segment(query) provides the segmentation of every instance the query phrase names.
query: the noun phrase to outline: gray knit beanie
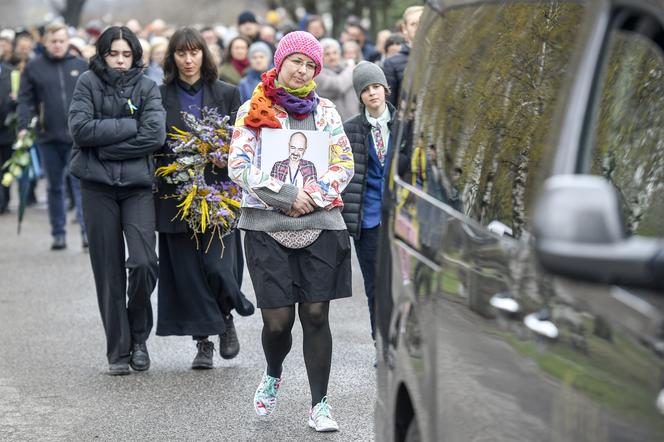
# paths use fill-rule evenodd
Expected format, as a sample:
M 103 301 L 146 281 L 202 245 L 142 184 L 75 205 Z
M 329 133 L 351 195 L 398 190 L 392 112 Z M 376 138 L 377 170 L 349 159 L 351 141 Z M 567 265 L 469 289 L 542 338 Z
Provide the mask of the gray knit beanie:
M 249 47 L 248 54 L 248 58 L 251 59 L 252 55 L 256 52 L 261 52 L 265 53 L 267 57 L 270 62 L 272 61 L 272 51 L 270 47 L 265 43 L 260 41 L 254 43 Z
M 361 100 L 360 96 L 363 90 L 368 86 L 372 84 L 379 84 L 384 86 L 387 94 L 389 92 L 389 88 L 383 70 L 377 65 L 371 62 L 366 61 L 362 61 L 354 68 L 352 80 L 354 89 L 359 100 Z

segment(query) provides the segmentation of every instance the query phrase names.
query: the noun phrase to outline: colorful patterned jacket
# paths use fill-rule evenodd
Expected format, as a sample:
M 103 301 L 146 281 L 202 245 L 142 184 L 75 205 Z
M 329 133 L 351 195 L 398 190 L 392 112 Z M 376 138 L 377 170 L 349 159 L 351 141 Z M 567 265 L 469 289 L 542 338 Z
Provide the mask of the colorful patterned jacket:
M 332 102 L 321 97 L 314 113 L 316 130 L 326 132 L 330 135 L 329 168 L 315 181 L 309 181 L 304 188 L 319 208 L 330 209 L 343 206 L 341 194 L 350 181 L 354 173 L 354 164 L 351 146 L 343 128 L 341 119 Z M 228 165 L 229 177 L 243 188 L 242 207 L 246 207 L 273 210 L 270 206 L 262 201 L 252 190 L 264 187 L 278 193 L 284 184 L 260 168 L 261 130 L 249 127 L 244 124 L 244 119 L 250 108 L 250 99 L 239 108 L 232 138 Z M 276 116 L 283 129 L 290 129 L 288 113 L 281 107 L 273 103 Z

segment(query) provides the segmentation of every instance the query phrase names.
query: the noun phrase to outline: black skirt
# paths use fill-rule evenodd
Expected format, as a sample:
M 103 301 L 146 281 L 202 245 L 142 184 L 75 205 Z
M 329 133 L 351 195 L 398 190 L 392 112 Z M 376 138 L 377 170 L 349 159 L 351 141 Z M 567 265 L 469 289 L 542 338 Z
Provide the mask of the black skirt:
M 312 245 L 299 249 L 292 249 L 285 247 L 264 232 L 254 231 L 245 231 L 245 248 L 247 263 L 257 300 L 257 308 L 277 308 L 302 303 L 313 303 L 352 296 L 350 239 L 347 230 L 324 230 Z
M 241 242 L 240 231 L 237 230 L 223 238 L 224 246 L 223 256 L 221 256 L 221 245 L 217 239 L 213 239 L 209 251 L 205 253 L 209 236 L 199 237 L 199 250 L 190 233 L 159 233 L 159 266 L 157 335 L 205 336 L 222 334 L 225 330 L 223 317 L 242 302 L 246 300 L 240 289 L 244 264 Z

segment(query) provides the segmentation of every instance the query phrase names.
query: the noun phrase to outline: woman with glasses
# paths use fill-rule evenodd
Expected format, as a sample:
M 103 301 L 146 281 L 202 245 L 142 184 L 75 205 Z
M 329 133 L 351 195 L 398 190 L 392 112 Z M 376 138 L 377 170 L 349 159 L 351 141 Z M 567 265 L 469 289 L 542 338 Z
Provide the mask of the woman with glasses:
M 277 395 L 284 377 L 282 365 L 292 346 L 292 329 L 297 311 L 303 331 L 303 351 L 312 399 L 307 424 L 317 431 L 337 431 L 339 426 L 332 417 L 327 399 L 327 390 L 331 365 L 332 341 L 328 320 L 330 300 L 351 296 L 350 240 L 341 213 L 342 204 L 341 193 L 354 175 L 352 151 L 343 129 L 342 121 L 333 103 L 317 95 L 313 78 L 320 73 L 323 62 L 323 50 L 319 42 L 308 32 L 296 31 L 284 36 L 277 47 L 274 58 L 275 68 L 265 73 L 249 101 L 239 108 L 229 159 L 229 174 L 244 190 L 239 228 L 246 230 L 245 247 L 248 267 L 263 320 L 262 343 L 267 365 L 254 397 L 254 407 L 259 416 L 269 415 L 276 407 Z M 260 152 L 280 147 L 261 144 L 261 133 L 264 128 L 322 131 L 329 135 L 329 146 L 310 146 L 307 150 L 324 149 L 330 165 L 326 171 L 319 171 L 317 179 L 303 181 L 301 187 L 278 180 L 259 168 Z

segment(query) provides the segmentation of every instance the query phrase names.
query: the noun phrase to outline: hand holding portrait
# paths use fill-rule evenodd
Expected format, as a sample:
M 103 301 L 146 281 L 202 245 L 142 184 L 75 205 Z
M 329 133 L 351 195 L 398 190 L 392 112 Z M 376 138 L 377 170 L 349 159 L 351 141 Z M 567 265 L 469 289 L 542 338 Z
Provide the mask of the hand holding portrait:
M 312 198 L 302 189 L 298 189 L 298 194 L 289 212 L 287 212 L 287 215 L 293 217 L 298 217 L 315 211 L 316 205 Z

